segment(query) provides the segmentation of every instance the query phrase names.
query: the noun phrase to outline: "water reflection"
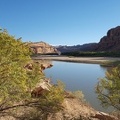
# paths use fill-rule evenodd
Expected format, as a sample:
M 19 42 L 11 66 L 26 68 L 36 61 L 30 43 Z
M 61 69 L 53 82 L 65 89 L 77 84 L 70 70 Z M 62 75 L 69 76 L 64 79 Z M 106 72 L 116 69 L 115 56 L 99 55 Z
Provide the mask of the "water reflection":
M 64 62 L 54 61 L 52 62 L 53 66 L 52 68 L 44 70 L 47 77 L 51 78 L 53 83 L 56 83 L 57 80 L 60 80 L 64 82 L 66 86 L 66 89 L 72 91 L 81 90 L 85 96 L 85 100 L 86 98 L 87 102 L 89 102 L 91 106 L 98 110 L 107 112 L 105 111 L 108 111 L 100 106 L 100 102 L 97 98 L 97 96 L 95 92 L 95 87 L 97 83 L 99 78 L 103 78 L 105 75 L 106 68 L 104 67 L 102 67 L 98 64 L 88 64 L 80 63 Z

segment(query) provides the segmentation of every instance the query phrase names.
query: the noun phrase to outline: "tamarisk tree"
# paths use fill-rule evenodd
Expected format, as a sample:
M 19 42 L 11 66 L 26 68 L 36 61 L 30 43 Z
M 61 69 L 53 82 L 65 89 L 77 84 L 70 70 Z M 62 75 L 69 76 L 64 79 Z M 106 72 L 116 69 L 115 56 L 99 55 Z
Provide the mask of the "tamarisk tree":
M 42 73 L 40 73 L 40 72 L 36 66 L 37 65 L 34 65 L 33 70 L 30 71 L 26 70 L 24 66 L 31 61 L 30 54 L 29 46 L 21 41 L 21 37 L 20 39 L 17 39 L 13 36 L 9 35 L 9 34 L 6 30 L 2 30 L 1 28 L 0 33 L 0 111 L 2 111 L 13 106 L 15 104 L 21 102 L 25 100 L 30 99 L 30 89 L 36 85 L 36 83 L 40 81 L 41 77 L 43 77 Z
M 97 85 L 96 89 L 97 95 L 98 93 L 98 98 L 99 98 L 103 106 L 107 107 L 112 106 L 118 110 L 120 110 L 120 65 L 118 65 L 118 66 L 109 71 L 106 72 L 106 74 L 105 78 L 101 79 Z

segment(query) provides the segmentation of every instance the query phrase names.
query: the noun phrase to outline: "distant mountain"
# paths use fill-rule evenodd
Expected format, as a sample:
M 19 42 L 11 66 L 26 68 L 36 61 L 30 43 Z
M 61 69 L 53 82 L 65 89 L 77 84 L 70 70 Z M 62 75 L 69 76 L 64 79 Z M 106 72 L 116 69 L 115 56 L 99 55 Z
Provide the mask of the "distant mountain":
M 50 45 L 49 44 L 42 41 L 40 42 L 33 42 L 29 43 L 30 46 L 32 51 L 36 54 L 59 54 L 59 51 L 54 47 Z
M 89 43 L 87 44 L 80 45 L 68 46 L 57 46 L 56 49 L 60 51 L 62 53 L 68 52 L 81 51 L 92 51 L 94 47 L 95 49 L 97 45 L 97 43 Z
M 99 43 L 90 43 L 81 45 L 67 46 L 60 46 L 56 47 L 56 49 L 63 53 L 67 52 L 82 51 L 118 51 L 116 52 L 120 51 L 120 26 L 115 27 L 117 28 L 113 28 L 109 30 L 108 29 L 107 35 L 101 38 Z
M 66 46 L 68 45 L 64 46 L 60 45 L 61 46 L 57 46 L 56 49 L 62 53 L 67 52 L 78 51 L 80 47 L 80 45 L 74 46 Z
M 93 51 L 94 47 L 95 49 L 97 45 L 97 43 L 89 43 L 81 45 L 80 50 L 81 51 Z

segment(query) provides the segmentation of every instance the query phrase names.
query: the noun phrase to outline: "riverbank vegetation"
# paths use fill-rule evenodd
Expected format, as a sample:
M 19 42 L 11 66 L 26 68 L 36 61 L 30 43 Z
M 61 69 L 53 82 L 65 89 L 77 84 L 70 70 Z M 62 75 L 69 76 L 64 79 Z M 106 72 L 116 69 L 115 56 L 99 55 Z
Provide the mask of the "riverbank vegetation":
M 98 95 L 98 97 L 101 101 L 101 104 L 106 107 L 112 106 L 116 109 L 120 111 L 120 65 L 118 65 L 118 66 L 106 72 L 106 74 L 105 78 L 101 79 L 100 80 L 96 88 L 96 91 Z
M 112 106 L 114 109 L 114 110 L 111 114 L 115 115 L 116 116 L 120 119 L 120 64 L 118 65 L 117 66 L 112 68 L 113 69 L 108 69 L 105 75 L 105 78 L 101 78 L 96 87 L 96 92 L 98 96 L 98 98 L 101 102 L 101 105 L 106 108 L 108 108 Z
M 104 52 L 106 51 L 100 52 L 82 52 L 76 51 L 74 52 L 61 53 L 63 54 L 61 55 L 65 55 L 71 57 L 115 57 L 113 58 L 117 57 L 120 57 L 120 52 Z M 120 64 L 120 61 L 116 60 L 118 61 L 114 60 L 116 61 L 112 61 L 102 62 L 101 63 L 100 62 L 101 66 L 110 67 L 115 67 Z
M 77 51 L 73 51 L 75 52 L 70 52 L 62 53 L 62 55 L 70 56 L 81 57 L 120 57 L 120 52 L 105 52 L 107 51 L 99 52 L 87 52 Z
M 57 86 L 50 87 L 50 92 L 46 92 L 39 100 L 38 96 L 37 98 L 32 98 L 31 95 L 31 91 L 35 88 L 37 83 L 39 83 L 43 81 L 45 77 L 41 70 L 40 69 L 37 63 L 34 63 L 30 57 L 31 52 L 30 54 L 29 46 L 21 41 L 21 39 L 17 39 L 13 36 L 9 35 L 9 33 L 5 30 L 1 30 L 0 33 L 0 115 L 2 116 L 8 112 L 9 110 L 18 108 L 23 106 L 26 107 L 33 107 L 40 108 L 42 112 L 43 110 L 43 109 L 52 111 L 52 108 L 56 109 L 60 108 L 58 106 L 59 103 L 60 105 L 63 100 L 64 96 L 63 92 L 64 90 L 59 83 Z M 32 62 L 31 68 L 30 69 L 26 68 L 26 65 Z M 44 108 L 47 107 L 46 109 Z
M 111 68 L 116 67 L 120 64 L 120 61 L 116 60 L 118 61 L 111 61 L 103 62 L 101 65 L 101 66 L 106 67 L 113 67 Z

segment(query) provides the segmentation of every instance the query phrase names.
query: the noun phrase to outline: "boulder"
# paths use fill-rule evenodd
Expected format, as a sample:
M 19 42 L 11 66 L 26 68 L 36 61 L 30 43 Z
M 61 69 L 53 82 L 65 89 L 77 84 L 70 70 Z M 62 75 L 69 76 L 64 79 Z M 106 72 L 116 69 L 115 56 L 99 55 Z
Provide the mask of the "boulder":
M 96 118 L 99 120 L 118 120 L 118 118 L 116 118 L 116 117 L 103 112 L 98 112 L 95 114 L 96 115 L 91 117 Z
M 52 86 L 50 83 L 50 79 L 47 79 L 47 78 L 43 80 L 43 82 L 38 83 L 32 91 L 31 94 L 32 97 L 40 97 L 45 93 L 50 91 L 50 87 Z

